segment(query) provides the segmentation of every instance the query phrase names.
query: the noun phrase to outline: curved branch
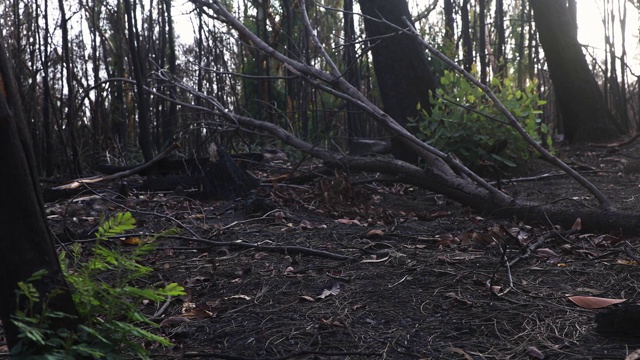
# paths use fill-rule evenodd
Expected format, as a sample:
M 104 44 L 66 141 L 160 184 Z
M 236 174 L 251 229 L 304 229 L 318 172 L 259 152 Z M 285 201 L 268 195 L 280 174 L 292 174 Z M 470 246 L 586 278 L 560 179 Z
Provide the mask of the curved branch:
M 598 188 L 577 172 L 548 151 L 531 137 L 518 121 L 497 97 L 490 88 L 481 82 L 463 68 L 427 42 L 419 35 L 408 19 L 405 19 L 409 30 L 404 30 L 415 36 L 422 45 L 431 53 L 461 74 L 468 80 L 478 87 L 491 99 L 494 104 L 509 120 L 509 124 L 515 128 L 518 132 L 543 158 L 561 169 L 588 190 L 598 201 L 601 208 L 606 209 L 613 209 L 609 200 Z M 391 26 L 395 25 L 385 22 Z
M 454 158 L 431 146 L 418 139 L 387 114 L 374 104 L 358 90 L 341 77 L 333 75 L 309 65 L 299 62 L 287 57 L 270 46 L 256 36 L 247 28 L 217 0 L 210 1 L 200 0 L 190 0 L 195 4 L 209 9 L 213 11 L 245 38 L 250 40 L 256 48 L 258 48 L 266 54 L 281 62 L 295 74 L 300 74 L 304 80 L 317 79 L 322 82 L 325 88 L 333 88 L 335 92 L 340 92 L 343 99 L 348 99 L 394 134 L 403 139 L 426 163 L 434 172 L 439 172 L 442 177 L 449 179 L 455 178 L 461 181 L 472 181 L 501 202 L 509 202 L 511 198 L 494 187 Z

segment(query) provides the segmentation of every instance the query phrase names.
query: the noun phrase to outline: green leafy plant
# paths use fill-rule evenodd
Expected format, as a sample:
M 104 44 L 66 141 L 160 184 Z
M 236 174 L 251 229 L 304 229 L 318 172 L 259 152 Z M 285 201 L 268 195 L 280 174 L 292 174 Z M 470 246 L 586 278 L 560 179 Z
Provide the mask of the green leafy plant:
M 431 115 L 423 111 L 422 117 L 413 122 L 419 129 L 419 134 L 425 142 L 445 152 L 454 154 L 466 165 L 475 171 L 488 164 L 514 167 L 518 162 L 526 160 L 534 155 L 533 151 L 516 130 L 499 111 L 479 88 L 460 76 L 455 76 L 454 72 L 446 71 L 440 79 L 441 86 L 432 97 L 433 107 Z M 538 98 L 536 82 L 531 82 L 523 89 L 517 89 L 509 78 L 501 80 L 493 78 L 490 85 L 502 103 L 516 117 L 531 136 L 537 141 L 551 148 L 551 141 L 548 128 L 540 119 L 540 106 L 546 103 Z
M 18 336 L 20 340 L 11 350 L 11 357 L 18 359 L 70 359 L 93 358 L 106 358 L 117 359 L 118 355 L 110 351 L 111 344 L 91 329 L 81 325 L 74 333 L 64 328 L 55 328 L 54 324 L 74 318 L 70 315 L 49 309 L 47 303 L 57 294 L 51 293 L 46 295 L 45 299 L 41 299 L 39 294 L 33 283 L 42 279 L 47 271 L 43 270 L 33 274 L 27 281 L 18 283 L 19 289 L 17 293 L 18 300 L 27 303 L 13 317 L 12 321 L 18 328 L 20 332 Z
M 143 301 L 163 302 L 170 296 L 184 295 L 184 289 L 174 282 L 159 288 L 142 287 L 140 282 L 154 270 L 143 265 L 145 255 L 154 250 L 155 246 L 153 242 L 143 243 L 125 252 L 118 244 L 114 249 L 109 247 L 108 237 L 121 234 L 135 227 L 135 220 L 128 211 L 108 219 L 101 224 L 96 232 L 97 242 L 93 248 L 90 259 L 85 262 L 79 260 L 83 248 L 78 244 L 73 245 L 70 252 L 73 265 L 63 252 L 60 259 L 67 279 L 74 291 L 73 298 L 82 319 L 82 324 L 74 335 L 66 331 L 52 331 L 52 322 L 68 315 L 48 310 L 45 302 L 44 310 L 40 315 L 30 311 L 18 313 L 13 322 L 20 328 L 22 343 L 11 352 L 20 357 L 29 357 L 34 354 L 45 354 L 42 359 L 109 358 L 120 358 L 125 354 L 129 355 L 134 354 L 142 358 L 149 358 L 148 352 L 140 342 L 151 342 L 166 346 L 172 345 L 169 340 L 150 331 L 158 325 L 142 314 L 139 308 Z M 20 295 L 29 302 L 27 308 L 32 309 L 34 304 L 41 300 L 31 283 L 42 274 L 34 274 L 33 278 L 20 285 Z

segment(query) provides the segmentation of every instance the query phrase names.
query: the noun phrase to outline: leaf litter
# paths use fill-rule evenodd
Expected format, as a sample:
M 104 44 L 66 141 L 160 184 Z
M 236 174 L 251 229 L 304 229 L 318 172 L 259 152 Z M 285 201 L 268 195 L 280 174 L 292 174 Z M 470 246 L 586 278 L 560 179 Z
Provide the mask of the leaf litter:
M 639 247 L 638 238 L 615 234 L 581 234 L 582 219 L 570 229 L 559 229 L 552 224 L 528 224 L 525 219 L 494 219 L 488 214 L 478 214 L 440 196 L 408 185 L 366 181 L 366 175 L 334 173 L 330 176 L 301 185 L 289 186 L 280 174 L 269 174 L 274 181 L 258 190 L 258 195 L 270 200 L 278 209 L 266 214 L 252 214 L 242 211 L 242 201 L 200 201 L 173 194 L 140 193 L 117 203 L 96 199 L 46 205 L 52 231 L 63 241 L 89 239 L 99 214 L 94 211 L 132 211 L 138 223 L 136 233 L 123 237 L 131 247 L 174 226 L 183 229 L 179 235 L 157 237 L 158 251 L 144 259 L 164 282 L 177 282 L 187 288 L 188 296 L 172 299 L 158 318 L 159 330 L 176 344 L 173 348 L 154 349 L 156 358 L 201 357 L 285 358 L 289 355 L 314 354 L 319 358 L 378 359 L 514 359 L 525 358 L 548 359 L 623 358 L 640 346 L 639 338 L 596 331 L 595 315 L 636 301 L 640 269 L 635 258 Z M 614 168 L 605 168 L 607 153 L 572 151 L 565 155 L 604 170 L 587 175 L 621 208 L 640 212 L 638 201 L 627 201 L 640 193 L 640 176 Z M 577 199 L 591 205 L 593 200 L 568 179 L 558 176 L 535 183 L 519 182 L 502 188 L 537 202 Z M 509 176 L 528 176 L 551 171 L 545 163 L 537 162 Z M 156 313 L 156 306 L 149 306 L 149 317 Z

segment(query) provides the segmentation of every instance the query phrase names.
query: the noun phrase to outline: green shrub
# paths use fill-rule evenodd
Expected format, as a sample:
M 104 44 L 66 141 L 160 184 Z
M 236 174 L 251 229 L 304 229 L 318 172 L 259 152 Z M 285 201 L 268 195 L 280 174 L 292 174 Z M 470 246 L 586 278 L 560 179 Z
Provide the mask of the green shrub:
M 78 243 L 71 247 L 72 266 L 63 252 L 60 260 L 67 279 L 73 290 L 73 298 L 81 317 L 81 325 L 74 334 L 64 330 L 54 330 L 53 323 L 68 315 L 52 311 L 46 307 L 46 298 L 43 306 L 44 310 L 40 315 L 32 310 L 17 313 L 13 320 L 20 330 L 20 344 L 12 349 L 12 354 L 17 358 L 63 359 L 90 358 L 100 358 L 117 359 L 127 355 L 135 355 L 141 358 L 149 358 L 148 352 L 140 343 L 145 341 L 157 343 L 164 346 L 171 346 L 169 340 L 148 330 L 158 326 L 140 312 L 139 308 L 143 300 L 158 302 L 165 301 L 168 296 L 184 295 L 184 289 L 175 283 L 170 284 L 158 289 L 138 286 L 138 282 L 148 276 L 154 270 L 141 264 L 143 257 L 155 248 L 154 242 L 140 244 L 125 253 L 119 246 L 112 250 L 106 244 L 107 237 L 120 234 L 135 227 L 135 219 L 127 212 L 118 214 L 102 223 L 97 232 L 97 243 L 92 249 L 92 255 L 86 263 L 79 261 L 82 249 Z M 26 309 L 33 309 L 35 304 L 42 300 L 31 283 L 43 274 L 38 272 L 29 281 L 19 284 L 19 294 L 28 301 Z
M 441 85 L 432 97 L 433 109 L 430 115 L 423 110 L 423 116 L 412 123 L 419 128 L 418 133 L 425 142 L 446 153 L 453 153 L 466 165 L 474 170 L 481 169 L 482 165 L 493 164 L 500 166 L 516 166 L 517 163 L 528 159 L 534 155 L 533 151 L 516 130 L 508 122 L 505 116 L 495 107 L 487 96 L 475 85 L 449 71 L 445 71 L 440 80 Z M 538 98 L 536 82 L 531 82 L 522 90 L 516 88 L 510 79 L 498 80 L 494 77 L 491 86 L 499 99 L 536 141 L 540 142 L 546 138 L 545 145 L 551 147 L 551 141 L 548 135 L 549 130 L 539 117 L 542 112 L 538 108 L 546 102 Z

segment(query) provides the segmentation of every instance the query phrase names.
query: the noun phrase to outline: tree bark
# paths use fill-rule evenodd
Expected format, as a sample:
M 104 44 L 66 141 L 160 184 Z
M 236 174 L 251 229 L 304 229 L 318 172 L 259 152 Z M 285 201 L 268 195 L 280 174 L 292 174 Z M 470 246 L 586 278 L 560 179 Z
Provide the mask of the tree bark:
M 18 303 L 16 296 L 17 284 L 26 280 L 36 272 L 44 269 L 48 273 L 34 284 L 43 302 L 55 289 L 56 292 L 46 305 L 49 311 L 60 311 L 77 317 L 73 320 L 63 319 L 54 326 L 75 330 L 78 313 L 67 285 L 64 279 L 47 225 L 36 171 L 35 162 L 20 99 L 17 85 L 13 77 L 3 43 L 0 43 L 0 167 L 9 171 L 4 172 L 0 180 L 0 227 L 4 235 L 0 236 L 0 304 L 0 313 L 9 349 L 19 342 L 19 330 L 10 319 L 18 309 L 25 310 L 26 303 Z M 43 306 L 42 301 L 36 305 L 36 314 Z
M 480 62 L 480 80 L 483 84 L 487 84 L 488 74 L 488 65 L 486 47 L 486 0 L 478 0 L 478 19 L 479 23 L 478 26 L 479 28 L 477 41 L 478 51 Z
M 172 0 L 165 0 L 164 4 L 166 11 L 167 24 L 168 50 L 167 58 L 169 73 L 176 75 L 177 71 L 177 60 L 175 38 L 176 38 L 174 29 L 172 13 L 171 14 L 172 4 Z M 166 146 L 172 142 L 174 137 L 178 121 L 178 115 L 176 102 L 170 102 L 167 116 L 162 123 L 163 147 Z M 169 92 L 172 99 L 176 99 L 176 94 L 174 89 L 170 87 Z
M 460 8 L 461 14 L 461 31 L 463 54 L 463 67 L 467 72 L 471 72 L 473 65 L 474 61 L 473 54 L 473 45 L 471 33 L 470 19 L 468 5 L 469 7 L 469 0 L 464 0 Z
M 72 155 L 72 162 L 69 169 L 69 175 L 72 176 L 82 172 L 78 144 L 76 137 L 77 119 L 77 113 L 75 101 L 76 93 L 74 83 L 74 67 L 72 63 L 71 51 L 69 41 L 68 21 L 63 0 L 59 0 L 58 4 L 60 9 L 61 17 L 61 21 L 60 25 L 62 34 L 63 62 L 61 65 L 64 69 L 66 77 L 65 81 L 67 86 L 67 94 L 64 119 L 65 117 L 66 142 L 71 149 Z
M 141 49 L 139 41 L 139 34 L 137 28 L 134 24 L 133 18 L 136 16 L 131 4 L 131 0 L 124 0 L 124 5 L 127 21 L 128 41 L 132 63 L 133 72 L 136 83 L 136 88 L 138 115 L 139 145 L 145 161 L 150 161 L 153 157 L 152 144 L 149 119 L 149 110 L 147 107 L 147 98 L 144 89 L 144 81 L 143 77 L 144 69 L 144 65 L 141 58 Z
M 540 41 L 546 57 L 551 79 L 553 83 L 564 126 L 566 139 L 573 143 L 592 141 L 607 141 L 618 137 L 621 133 L 614 118 L 608 109 L 601 91 L 593 75 L 590 71 L 577 37 L 566 2 L 555 0 L 529 0 L 534 13 L 534 18 Z
M 505 33 L 504 18 L 504 11 L 503 0 L 496 0 L 495 5 L 495 27 L 497 42 L 495 48 L 496 74 L 495 74 L 498 78 L 502 79 L 506 78 L 507 74 L 507 70 L 505 54 L 506 37 Z
M 444 35 L 445 40 L 449 42 L 451 46 L 455 46 L 456 42 L 455 41 L 455 27 L 454 6 L 452 0 L 445 0 L 443 6 L 445 21 L 445 37 Z M 452 47 L 451 51 L 455 50 Z
M 421 114 L 420 108 L 429 112 L 431 108 L 429 97 L 429 92 L 435 92 L 436 86 L 436 80 L 432 73 L 424 50 L 413 36 L 407 33 L 401 32 L 387 22 L 403 28 L 407 26 L 404 19 L 410 20 L 411 16 L 406 0 L 359 0 L 361 11 L 366 16 L 364 20 L 366 34 L 369 39 L 377 82 L 385 112 L 397 121 L 400 125 L 405 126 L 409 118 L 418 118 Z M 392 140 L 392 150 L 396 158 L 415 163 L 418 159 L 417 155 L 394 136 Z

